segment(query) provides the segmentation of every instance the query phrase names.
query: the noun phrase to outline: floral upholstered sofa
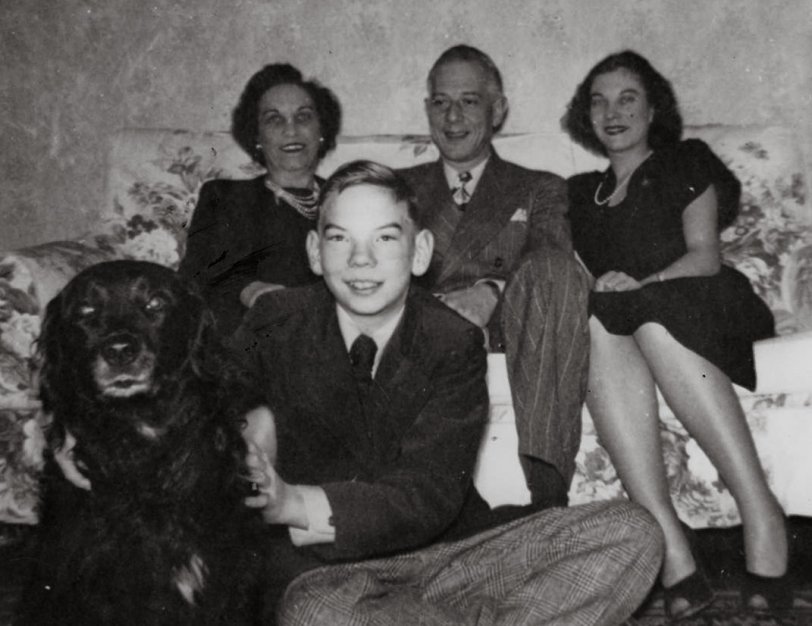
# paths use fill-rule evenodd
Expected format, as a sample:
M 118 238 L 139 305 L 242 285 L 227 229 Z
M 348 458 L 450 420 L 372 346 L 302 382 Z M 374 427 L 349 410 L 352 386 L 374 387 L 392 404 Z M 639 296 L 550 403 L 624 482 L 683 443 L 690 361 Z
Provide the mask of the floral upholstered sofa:
M 160 130 L 123 130 L 111 138 L 106 203 L 98 229 L 79 240 L 50 243 L 0 254 L 0 523 L 36 523 L 37 480 L 43 461 L 43 417 L 29 373 L 30 358 L 45 303 L 80 269 L 114 257 L 144 259 L 175 267 L 184 251 L 185 233 L 202 182 L 218 177 L 247 178 L 260 173 L 226 134 Z M 725 260 L 742 270 L 774 312 L 779 336 L 756 345 L 758 388 L 754 394 L 737 388 L 771 485 L 788 514 L 812 516 L 812 207 L 807 197 L 806 173 L 791 131 L 783 128 L 711 126 L 688 129 L 687 135 L 704 139 L 742 180 L 744 190 L 740 216 L 722 235 Z M 732 497 L 701 450 L 661 401 L 663 446 L 671 487 L 681 517 L 692 527 L 733 526 L 740 521 Z M 503 354 L 489 356 L 489 384 L 492 408 L 479 459 L 476 484 L 492 505 L 528 500 L 517 456 L 517 441 Z M 501 136 L 495 146 L 503 158 L 565 176 L 606 166 L 602 161 L 573 145 L 565 135 L 555 133 Z M 438 158 L 434 148 L 425 136 L 345 137 L 320 166 L 324 175 L 346 160 L 365 157 L 398 167 Z M 622 488 L 585 408 L 583 412 L 583 437 L 570 494 L 572 504 L 623 496 Z

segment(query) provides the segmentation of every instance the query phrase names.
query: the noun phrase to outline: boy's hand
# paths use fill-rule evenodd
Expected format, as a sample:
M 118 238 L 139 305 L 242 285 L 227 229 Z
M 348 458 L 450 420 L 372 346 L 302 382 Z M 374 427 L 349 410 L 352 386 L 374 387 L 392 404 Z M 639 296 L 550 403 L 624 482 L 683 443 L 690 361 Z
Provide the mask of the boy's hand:
M 282 524 L 299 528 L 308 528 L 308 521 L 304 501 L 298 490 L 281 479 L 273 467 L 267 454 L 254 445 L 249 448 L 246 463 L 250 472 L 249 479 L 259 494 L 245 498 L 245 504 L 249 507 L 262 509 L 263 519 L 270 524 Z
M 277 440 L 273 413 L 267 406 L 260 406 L 248 412 L 245 416 L 245 424 L 242 429 L 242 436 L 250 452 L 256 448 L 267 456 L 271 466 L 275 465 L 277 456 Z
M 257 493 L 246 498 L 245 503 L 252 508 L 260 508 L 265 521 L 272 524 L 283 524 L 307 529 L 308 524 L 302 496 L 295 488 L 282 480 L 274 468 L 277 454 L 277 442 L 274 418 L 271 410 L 264 406 L 251 410 L 246 416 L 246 422 L 242 434 L 248 448 L 246 462 L 249 472 L 248 477 Z

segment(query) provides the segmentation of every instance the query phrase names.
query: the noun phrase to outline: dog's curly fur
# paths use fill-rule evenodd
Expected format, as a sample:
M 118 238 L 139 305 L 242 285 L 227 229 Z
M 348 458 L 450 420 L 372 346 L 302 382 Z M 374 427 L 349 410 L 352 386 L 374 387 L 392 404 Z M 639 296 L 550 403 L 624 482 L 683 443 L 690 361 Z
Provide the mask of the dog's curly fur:
M 73 461 L 90 482 L 89 491 L 67 481 L 52 457 L 44 476 L 41 553 L 35 577 L 26 595 L 23 623 L 62 624 L 251 624 L 261 611 L 254 593 L 262 571 L 262 522 L 257 513 L 243 505 L 247 491 L 246 446 L 241 435 L 244 414 L 261 403 L 251 384 L 218 347 L 211 314 L 194 288 L 165 267 L 146 262 L 116 261 L 96 265 L 78 274 L 48 306 L 38 344 L 40 393 L 45 413 L 53 419 L 46 433 L 50 450 L 59 450 L 69 435 L 76 439 Z

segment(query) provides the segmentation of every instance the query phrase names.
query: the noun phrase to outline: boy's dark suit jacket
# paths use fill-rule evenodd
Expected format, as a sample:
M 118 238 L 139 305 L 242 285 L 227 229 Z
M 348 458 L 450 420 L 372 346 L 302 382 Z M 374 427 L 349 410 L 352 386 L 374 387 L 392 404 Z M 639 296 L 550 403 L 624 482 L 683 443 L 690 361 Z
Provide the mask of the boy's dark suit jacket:
M 385 349 L 375 377 L 371 411 L 363 414 L 349 359 L 338 324 L 335 300 L 322 283 L 312 286 L 270 293 L 261 297 L 231 341 L 239 358 L 257 375 L 277 420 L 279 456 L 276 469 L 288 483 L 322 485 L 331 504 L 336 531 L 335 543 L 294 551 L 317 559 L 309 565 L 390 554 L 465 535 L 530 512 L 516 507 L 491 511 L 473 487 L 472 475 L 487 413 L 486 362 L 482 332 L 419 288 L 411 288 L 402 320 Z
M 306 219 L 289 206 L 279 203 L 272 192 L 265 187 L 262 176 L 249 180 L 213 180 L 203 184 L 191 222 L 184 256 L 178 271 L 198 283 L 207 301 L 214 311 L 224 337 L 235 330 L 246 310 L 239 300 L 241 290 L 251 282 L 257 280 L 289 286 L 297 286 L 314 282 L 319 279 L 310 270 L 305 248 L 305 236 L 316 223 Z

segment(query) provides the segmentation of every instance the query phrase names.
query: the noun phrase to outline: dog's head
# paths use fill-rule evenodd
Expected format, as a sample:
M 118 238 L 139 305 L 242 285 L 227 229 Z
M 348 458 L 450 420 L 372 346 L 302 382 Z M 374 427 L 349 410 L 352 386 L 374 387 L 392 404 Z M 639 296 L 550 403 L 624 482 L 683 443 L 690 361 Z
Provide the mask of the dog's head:
M 212 317 L 196 290 L 170 269 L 153 263 L 137 261 L 114 261 L 95 265 L 81 272 L 48 304 L 38 342 L 40 369 L 40 393 L 45 410 L 50 411 L 73 397 L 122 403 L 143 396 L 153 396 L 181 375 L 188 376 L 190 370 L 197 372 L 202 362 L 202 351 L 212 332 Z

